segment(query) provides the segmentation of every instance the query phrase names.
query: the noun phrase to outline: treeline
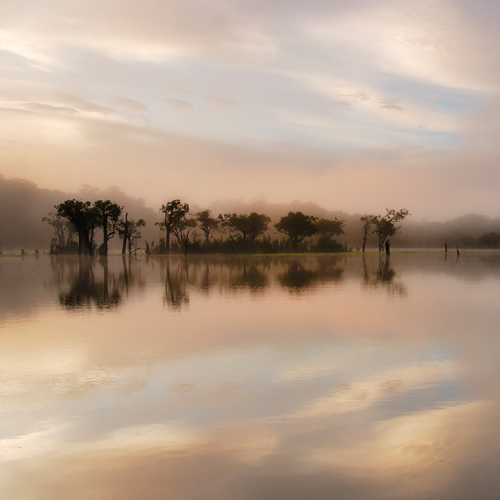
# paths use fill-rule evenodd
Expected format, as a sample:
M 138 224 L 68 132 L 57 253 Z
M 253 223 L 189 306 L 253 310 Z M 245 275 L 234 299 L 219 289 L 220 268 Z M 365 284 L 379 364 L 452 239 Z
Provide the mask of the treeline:
M 464 237 L 458 240 L 458 244 L 461 248 L 472 249 L 500 249 L 500 233 L 494 232 L 488 232 L 483 234 L 477 238 L 469 237 L 471 236 Z
M 340 252 L 348 250 L 347 245 L 339 243 L 335 237 L 344 234 L 345 220 L 320 218 L 297 211 L 282 217 L 271 227 L 283 237 L 270 239 L 271 218 L 265 214 L 254 212 L 248 214 L 226 213 L 214 217 L 210 208 L 191 214 L 189 205 L 176 199 L 160 207 L 162 220 L 155 223 L 161 232 L 157 243 L 145 241 L 143 249 L 138 246 L 138 240 L 142 237 L 141 230 L 147 223 L 142 219 L 133 220 L 122 206 L 109 200 L 98 200 L 94 202 L 71 199 L 54 206 L 55 210 L 41 220 L 51 225 L 54 231 L 50 246 L 51 254 L 108 255 L 108 242 L 117 235 L 122 241 L 122 255 L 128 250 L 129 255 L 142 249 L 146 254 L 168 254 L 172 251 L 185 253 L 244 253 L 309 252 Z M 407 209 L 395 210 L 389 208 L 384 216 L 365 216 L 360 218 L 363 235 L 363 253 L 369 232 L 377 236 L 379 252 L 385 246 L 389 254 L 389 238 L 400 230 L 396 223 L 404 219 L 409 213 Z M 96 239 L 96 230 L 100 231 L 102 243 L 98 246 Z
M 146 205 L 145 200 L 132 197 L 115 187 L 103 189 L 86 186 L 75 192 L 65 192 L 39 188 L 34 183 L 20 179 L 7 179 L 0 175 L 0 248 L 5 254 L 13 251 L 17 253 L 23 248 L 31 254 L 37 247 L 40 251 L 47 250 L 53 234 L 53 227 L 39 221 L 62 201 L 70 199 L 91 200 L 112 200 L 126 209 L 131 217 L 144 220 L 147 224 L 141 228 L 142 239 L 138 240 L 141 247 L 145 248 L 145 241 L 159 243 L 159 232 L 155 222 L 159 221 L 158 210 Z M 483 234 L 500 231 L 500 217 L 493 218 L 478 214 L 468 214 L 445 221 L 423 221 L 408 217 L 400 223 L 402 229 L 390 237 L 391 245 L 398 248 L 444 248 L 445 241 L 451 249 L 456 245 L 465 249 L 469 244 L 467 238 L 479 239 Z M 240 200 L 227 199 L 210 203 L 207 207 L 215 214 L 235 213 L 239 214 L 262 213 L 270 217 L 274 223 L 290 211 L 303 213 L 330 220 L 337 218 L 344 221 L 343 234 L 335 239 L 343 244 L 346 242 L 348 247 L 361 250 L 363 245 L 363 233 L 360 227 L 360 217 L 367 214 L 351 214 L 338 210 L 328 210 L 312 202 L 296 201 L 278 204 L 259 199 L 247 203 Z M 370 248 L 378 248 L 378 237 L 372 233 L 371 227 L 365 247 Z M 264 236 L 280 241 L 285 238 L 270 225 L 269 229 Z M 122 241 L 116 236 L 108 242 L 115 253 L 121 251 Z M 304 239 L 302 248 L 315 246 L 318 235 Z M 198 213 L 204 208 L 191 203 L 190 208 L 193 213 Z M 474 248 L 491 248 L 481 239 Z M 203 235 L 198 228 L 200 245 L 203 239 Z M 221 235 L 215 235 L 214 240 L 220 240 Z M 173 247 L 177 245 L 174 236 Z M 98 245 L 102 243 L 100 235 Z M 462 238 L 467 241 L 464 246 Z M 264 238 L 259 236 L 258 241 Z

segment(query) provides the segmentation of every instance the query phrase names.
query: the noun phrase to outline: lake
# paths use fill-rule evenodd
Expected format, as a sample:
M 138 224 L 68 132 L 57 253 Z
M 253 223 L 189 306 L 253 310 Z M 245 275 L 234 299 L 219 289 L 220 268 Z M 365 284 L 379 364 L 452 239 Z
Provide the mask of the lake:
M 0 257 L 0 498 L 19 500 L 105 500 L 166 499 L 179 500 L 372 499 L 492 499 L 500 496 L 500 253 L 465 253 L 419 252 L 393 254 L 389 260 L 376 254 L 335 256 L 164 257 L 131 259 L 113 256 L 106 261 L 46 257 Z

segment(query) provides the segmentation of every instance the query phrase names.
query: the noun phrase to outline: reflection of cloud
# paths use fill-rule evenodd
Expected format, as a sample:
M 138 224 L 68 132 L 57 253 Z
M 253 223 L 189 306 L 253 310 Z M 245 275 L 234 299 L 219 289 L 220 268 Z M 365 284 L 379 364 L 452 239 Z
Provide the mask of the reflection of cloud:
M 369 380 L 361 382 L 352 382 L 347 385 L 336 388 L 333 393 L 328 396 L 319 398 L 305 404 L 303 408 L 292 416 L 300 419 L 307 418 L 319 418 L 342 413 L 358 411 L 368 408 L 394 392 L 406 392 L 423 388 L 454 377 L 456 373 L 456 364 L 449 362 L 436 362 L 425 365 L 407 366 L 370 376 Z

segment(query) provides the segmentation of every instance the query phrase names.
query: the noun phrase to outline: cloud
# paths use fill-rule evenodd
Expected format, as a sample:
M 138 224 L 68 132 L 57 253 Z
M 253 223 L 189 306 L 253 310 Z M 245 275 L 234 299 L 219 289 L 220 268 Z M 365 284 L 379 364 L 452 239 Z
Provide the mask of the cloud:
M 440 210 L 440 193 L 455 189 L 443 211 L 462 210 L 450 201 L 461 195 L 463 209 L 492 211 L 492 185 L 487 176 L 496 181 L 494 133 L 481 108 L 498 96 L 500 67 L 495 61 L 500 38 L 487 19 L 488 5 L 481 4 L 476 13 L 464 4 L 440 0 L 428 5 L 394 1 L 314 2 L 306 7 L 300 2 L 247 3 L 240 0 L 190 3 L 127 0 L 104 5 L 94 0 L 82 4 L 52 0 L 43 5 L 31 2 L 1 7 L 2 21 L 0 64 L 4 70 L 0 79 L 2 145 L 10 151 L 1 164 L 3 174 L 24 176 L 48 187 L 77 187 L 75 182 L 94 184 L 94 177 L 113 186 L 119 168 L 121 187 L 157 202 L 161 195 L 146 188 L 145 183 L 155 184 L 159 174 L 175 184 L 174 190 L 205 203 L 228 194 L 248 199 L 262 194 L 274 201 L 305 197 L 323 203 L 344 205 L 345 210 L 365 210 L 406 199 L 428 215 Z M 470 164 L 478 165 L 475 156 L 481 158 L 480 175 L 474 176 Z M 144 172 L 143 184 L 132 181 L 138 168 Z M 168 157 L 183 170 L 165 166 L 161 158 Z M 404 191 L 409 186 L 420 186 L 426 201 L 413 190 Z M 467 137 L 489 144 L 478 150 Z M 65 176 L 68 163 L 75 166 L 74 176 Z M 103 128 L 96 122 L 107 122 L 111 125 Z M 245 182 L 232 183 L 237 176 Z
M 168 98 L 170 99 L 165 99 L 165 101 L 170 108 L 175 109 L 193 109 L 194 107 L 192 104 L 186 101 L 178 99 L 172 98 Z
M 120 97 L 115 99 L 116 104 L 125 108 L 129 109 L 133 111 L 147 111 L 148 109 L 145 105 L 140 102 L 136 100 L 124 97 Z

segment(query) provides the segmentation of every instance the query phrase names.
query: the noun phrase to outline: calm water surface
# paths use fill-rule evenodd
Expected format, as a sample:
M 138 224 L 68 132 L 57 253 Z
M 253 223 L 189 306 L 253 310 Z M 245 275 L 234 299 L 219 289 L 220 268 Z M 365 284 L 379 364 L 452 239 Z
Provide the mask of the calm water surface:
M 0 258 L 0 498 L 29 500 L 242 499 L 492 499 L 500 496 L 500 254 L 482 253 L 445 256 L 437 253 L 394 254 L 389 262 L 377 255 L 336 257 L 167 258 L 131 260 L 111 256 L 106 263 L 75 258 Z

